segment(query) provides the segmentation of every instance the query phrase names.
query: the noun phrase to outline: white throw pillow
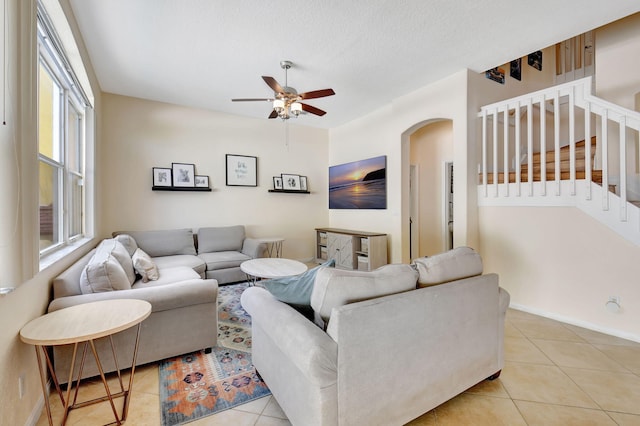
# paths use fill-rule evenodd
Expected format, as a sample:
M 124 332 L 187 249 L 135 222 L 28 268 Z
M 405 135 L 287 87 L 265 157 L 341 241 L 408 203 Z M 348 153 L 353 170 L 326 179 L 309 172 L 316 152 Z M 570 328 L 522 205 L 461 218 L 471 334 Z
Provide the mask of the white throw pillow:
M 137 273 L 141 275 L 143 282 L 153 281 L 158 280 L 159 276 L 159 272 L 156 265 L 148 254 L 141 249 L 137 248 L 132 258 L 133 264 L 135 269 Z
M 136 278 L 131 256 L 123 244 L 115 239 L 104 239 L 98 246 L 96 256 L 101 259 L 106 258 L 107 254 L 112 255 L 121 265 L 128 279 L 129 284 L 133 284 Z
M 80 286 L 83 294 L 129 289 L 131 285 L 124 270 L 119 261 L 113 256 L 109 254 L 101 258 L 94 256 L 82 271 L 80 279 Z
M 134 254 L 136 249 L 138 248 L 137 244 L 135 240 L 131 235 L 125 234 L 119 234 L 114 237 L 115 240 L 119 242 L 126 248 L 128 252 L 130 257 Z

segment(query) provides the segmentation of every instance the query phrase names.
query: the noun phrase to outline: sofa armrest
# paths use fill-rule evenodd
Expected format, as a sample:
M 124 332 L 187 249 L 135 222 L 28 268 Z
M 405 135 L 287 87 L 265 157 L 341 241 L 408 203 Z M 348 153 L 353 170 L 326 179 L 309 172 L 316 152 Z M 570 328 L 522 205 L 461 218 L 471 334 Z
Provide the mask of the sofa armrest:
M 76 305 L 97 301 L 119 299 L 138 299 L 148 301 L 152 306 L 152 312 L 158 312 L 188 306 L 217 302 L 218 284 L 215 279 L 194 279 L 186 281 L 159 286 L 88 294 L 64 297 L 52 300 L 47 311 L 51 312 Z
M 250 287 L 244 291 L 241 297 L 241 303 L 244 309 L 252 316 L 253 358 L 262 357 L 266 359 L 274 354 L 264 354 L 259 351 L 263 348 L 256 347 L 257 341 L 255 333 L 263 333 L 268 340 L 279 349 L 280 353 L 286 354 L 288 361 L 295 365 L 301 374 L 305 375 L 310 382 L 322 387 L 334 384 L 336 380 L 338 347 L 336 343 L 322 330 L 290 306 L 279 301 L 265 289 L 257 287 Z
M 267 244 L 256 239 L 250 238 L 245 238 L 243 242 L 242 253 L 252 258 L 259 258 L 266 257 L 267 248 Z
M 504 319 L 504 315 L 505 315 L 510 303 L 510 295 L 506 290 L 501 287 L 499 287 L 499 302 L 500 312 Z

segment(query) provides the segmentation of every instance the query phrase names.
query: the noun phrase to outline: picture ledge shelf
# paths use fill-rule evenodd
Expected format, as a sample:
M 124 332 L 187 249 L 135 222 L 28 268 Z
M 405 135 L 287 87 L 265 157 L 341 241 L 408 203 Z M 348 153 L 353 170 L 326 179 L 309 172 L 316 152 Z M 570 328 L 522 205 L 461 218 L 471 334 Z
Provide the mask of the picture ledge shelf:
M 152 186 L 152 190 L 155 191 L 182 191 L 205 192 L 211 192 L 213 188 L 207 187 L 172 187 L 156 186 Z
M 310 191 L 296 190 L 276 190 L 272 189 L 268 191 L 271 193 L 291 193 L 306 194 L 310 194 Z

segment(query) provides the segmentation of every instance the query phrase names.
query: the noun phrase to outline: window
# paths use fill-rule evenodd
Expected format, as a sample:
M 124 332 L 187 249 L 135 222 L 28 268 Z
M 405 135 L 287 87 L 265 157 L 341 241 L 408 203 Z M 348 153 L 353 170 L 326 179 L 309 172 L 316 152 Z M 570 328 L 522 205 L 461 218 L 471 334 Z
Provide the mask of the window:
M 85 189 L 86 151 L 85 147 L 87 136 L 86 115 L 92 111 L 88 102 L 59 42 L 54 29 L 43 8 L 39 4 L 38 11 L 38 151 L 39 173 L 39 216 L 40 258 L 66 247 L 85 236 L 86 228 L 87 195 Z

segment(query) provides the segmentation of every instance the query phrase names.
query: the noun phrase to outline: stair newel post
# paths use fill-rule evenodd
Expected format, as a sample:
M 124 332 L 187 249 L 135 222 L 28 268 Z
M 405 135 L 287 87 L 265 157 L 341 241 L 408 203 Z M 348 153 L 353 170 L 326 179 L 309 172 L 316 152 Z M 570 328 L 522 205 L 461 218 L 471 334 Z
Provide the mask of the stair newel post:
M 556 90 L 554 93 L 554 101 L 553 99 L 554 107 L 554 153 L 555 157 L 554 160 L 556 188 L 556 195 L 559 196 L 561 192 L 561 185 L 560 162 L 560 113 L 559 96 L 559 92 Z
M 498 179 L 499 175 L 498 168 L 498 108 L 496 107 L 493 112 L 492 116 L 493 120 L 493 159 L 492 163 L 493 169 L 493 183 L 495 190 L 495 197 L 499 197 L 499 190 Z
M 541 185 L 541 195 L 546 196 L 546 100 L 545 102 L 546 97 L 543 93 L 540 102 L 540 165 L 541 169 L 540 173 Z
M 584 112 L 585 116 L 584 118 L 585 128 L 585 176 L 586 193 L 585 194 L 586 200 L 591 200 L 592 186 L 592 171 L 593 165 L 591 159 L 591 151 L 592 147 L 591 140 L 591 103 L 587 101 L 585 104 Z
M 572 86 L 569 92 L 569 136 L 570 164 L 570 192 L 573 197 L 576 193 L 576 152 L 575 129 L 575 102 L 574 100 L 575 86 Z
M 624 222 L 627 221 L 627 210 L 626 177 L 627 173 L 626 154 L 626 115 L 621 115 L 619 122 L 619 135 L 620 167 L 620 187 L 619 191 L 620 201 L 620 220 Z M 609 188 L 604 188 L 607 193 Z
M 521 195 L 521 131 L 520 110 L 521 108 L 520 101 L 516 101 L 515 128 L 515 171 L 516 193 L 518 197 Z
M 485 108 L 482 111 L 482 179 L 484 190 L 484 196 L 487 197 L 488 195 L 487 170 L 487 112 Z
M 509 143 L 509 105 L 507 104 L 504 110 L 504 119 L 503 126 L 504 140 L 503 147 L 504 145 L 503 162 L 503 171 L 505 192 L 505 196 L 509 196 L 509 162 L 508 155 L 509 151 L 508 147 Z M 514 119 L 516 119 L 515 116 L 514 114 Z
M 528 173 L 527 178 L 529 186 L 529 195 L 534 196 L 533 168 L 533 106 L 530 98 L 527 103 L 527 147 Z
M 608 170 L 608 111 L 605 107 L 601 116 L 602 161 L 602 186 L 603 190 L 602 192 L 603 196 L 602 205 L 603 210 L 608 211 L 609 209 L 609 197 Z

